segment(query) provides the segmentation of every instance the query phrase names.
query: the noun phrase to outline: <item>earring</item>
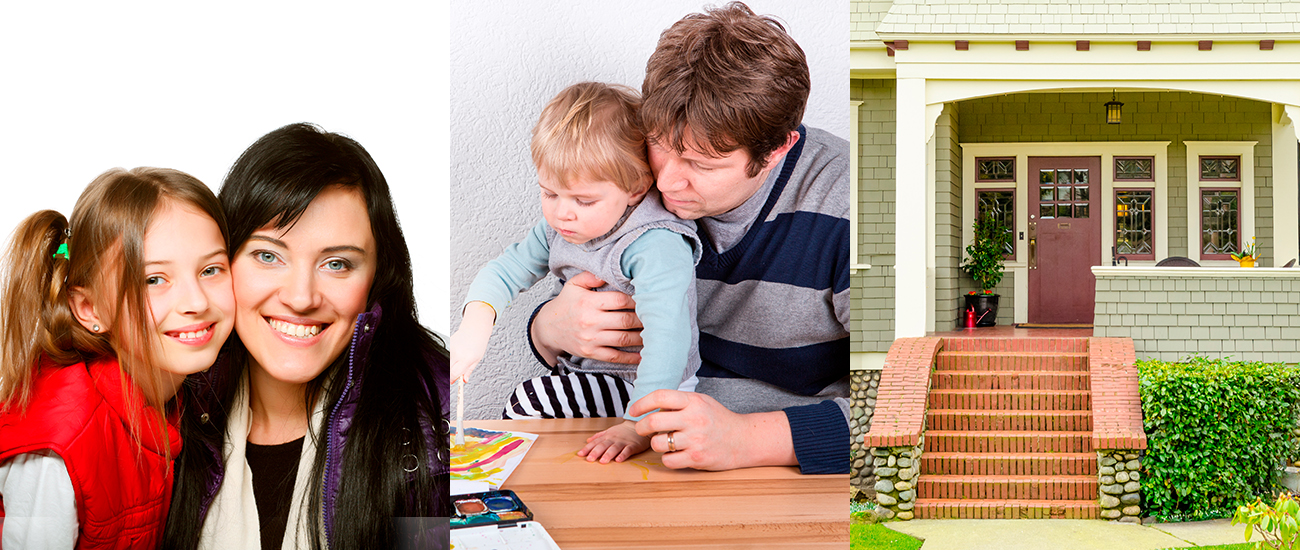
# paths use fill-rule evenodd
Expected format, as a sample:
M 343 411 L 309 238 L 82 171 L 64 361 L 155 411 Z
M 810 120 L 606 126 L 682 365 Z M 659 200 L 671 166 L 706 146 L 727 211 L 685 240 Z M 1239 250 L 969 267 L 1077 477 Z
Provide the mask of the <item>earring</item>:
M 97 333 L 100 331 L 100 328 L 98 324 L 94 324 L 92 327 L 92 332 Z

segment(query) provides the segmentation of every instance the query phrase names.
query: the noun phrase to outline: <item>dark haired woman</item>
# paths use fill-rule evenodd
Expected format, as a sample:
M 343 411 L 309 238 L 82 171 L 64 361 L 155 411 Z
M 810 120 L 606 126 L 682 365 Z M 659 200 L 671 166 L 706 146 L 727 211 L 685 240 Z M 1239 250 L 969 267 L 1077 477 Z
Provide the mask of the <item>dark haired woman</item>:
M 166 548 L 390 548 L 398 545 L 400 517 L 447 516 L 447 439 L 444 425 L 447 397 L 447 351 L 416 319 L 410 258 L 385 179 L 367 152 L 354 140 L 302 123 L 273 130 L 248 148 L 231 169 L 218 196 L 230 222 L 231 269 L 235 283 L 237 339 L 233 337 L 221 362 L 187 388 L 190 400 L 183 426 L 186 445 L 176 465 L 176 487 L 167 531 Z

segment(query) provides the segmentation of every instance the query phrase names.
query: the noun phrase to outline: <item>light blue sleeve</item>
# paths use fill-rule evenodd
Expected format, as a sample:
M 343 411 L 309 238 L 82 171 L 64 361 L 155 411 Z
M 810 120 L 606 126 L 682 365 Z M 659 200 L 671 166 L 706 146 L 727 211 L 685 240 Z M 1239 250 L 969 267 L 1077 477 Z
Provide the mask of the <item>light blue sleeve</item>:
M 621 261 L 622 272 L 629 278 L 635 291 L 636 313 L 644 327 L 642 331 L 643 348 L 629 405 L 657 389 L 676 389 L 680 386 L 688 358 L 691 339 L 691 317 L 695 312 L 691 311 L 688 293 L 695 278 L 694 258 L 691 246 L 686 237 L 667 229 L 653 229 L 646 232 L 625 249 Z M 636 417 L 625 415 L 628 420 L 638 420 L 644 416 Z
M 462 307 L 472 301 L 481 301 L 490 305 L 499 316 L 517 295 L 545 277 L 549 271 L 549 246 L 546 236 L 546 222 L 543 220 L 533 227 L 524 239 L 507 247 L 503 253 L 480 269 L 470 287 Z
M 75 494 L 68 471 L 62 458 L 51 451 L 20 454 L 0 465 L 0 498 L 4 502 L 3 538 L 0 542 L 0 548 L 21 548 L 39 550 L 58 550 L 75 548 L 78 540 L 78 521 Z

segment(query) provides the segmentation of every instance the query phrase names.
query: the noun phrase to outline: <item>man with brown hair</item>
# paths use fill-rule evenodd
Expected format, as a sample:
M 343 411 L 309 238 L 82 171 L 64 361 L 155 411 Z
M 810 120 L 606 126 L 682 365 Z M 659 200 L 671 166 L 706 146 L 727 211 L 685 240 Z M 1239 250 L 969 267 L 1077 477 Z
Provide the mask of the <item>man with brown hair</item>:
M 762 465 L 799 465 L 803 473 L 845 473 L 848 469 L 847 397 L 849 302 L 848 145 L 844 140 L 801 124 L 810 83 L 805 55 L 776 19 L 757 16 L 742 3 L 736 3 L 684 18 L 665 31 L 647 64 L 642 113 L 651 165 L 666 208 L 681 218 L 697 220 L 704 249 L 697 271 L 700 365 L 697 393 L 660 389 L 637 402 L 627 413 L 638 415 L 659 409 L 636 424 L 669 467 L 719 470 Z M 571 279 L 556 298 L 539 308 L 530 330 L 535 351 L 544 362 L 566 352 L 611 361 L 636 362 L 637 356 L 615 348 L 641 344 L 631 299 L 616 292 L 590 292 L 604 283 L 586 274 Z

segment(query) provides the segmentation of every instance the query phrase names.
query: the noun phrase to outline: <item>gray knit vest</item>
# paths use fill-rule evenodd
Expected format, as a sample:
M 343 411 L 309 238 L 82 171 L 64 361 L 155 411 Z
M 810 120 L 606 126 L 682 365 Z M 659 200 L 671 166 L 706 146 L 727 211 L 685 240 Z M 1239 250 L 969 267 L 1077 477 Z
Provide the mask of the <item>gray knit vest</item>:
M 545 232 L 549 247 L 549 269 L 562 283 L 585 271 L 590 272 L 606 283 L 599 291 L 616 291 L 635 296 L 635 290 L 629 278 L 624 275 L 621 265 L 621 259 L 626 248 L 647 231 L 660 228 L 670 230 L 686 237 L 692 246 L 693 260 L 697 264 L 701 256 L 701 242 L 697 236 L 694 222 L 678 218 L 663 207 L 658 191 L 652 187 L 640 203 L 628 212 L 614 229 L 602 236 L 581 244 L 572 244 L 565 240 L 551 227 L 547 226 Z M 556 367 L 561 373 L 574 372 L 604 373 L 617 376 L 629 382 L 635 382 L 637 365 L 614 363 L 576 356 L 561 356 Z M 697 300 L 694 272 L 687 293 L 691 340 L 682 382 L 694 376 L 700 365 L 696 311 Z M 619 349 L 635 352 L 640 350 L 640 346 Z

